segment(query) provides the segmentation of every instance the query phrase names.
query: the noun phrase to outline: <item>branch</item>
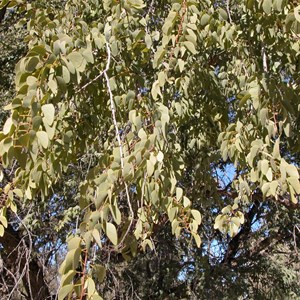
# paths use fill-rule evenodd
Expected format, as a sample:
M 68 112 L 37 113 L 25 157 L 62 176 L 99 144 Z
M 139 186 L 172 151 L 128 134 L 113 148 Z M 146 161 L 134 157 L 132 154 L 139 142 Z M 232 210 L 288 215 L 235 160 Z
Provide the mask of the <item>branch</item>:
M 113 98 L 113 96 L 107 72 L 109 70 L 111 58 L 111 51 L 108 42 L 106 42 L 106 47 L 108 56 L 107 59 L 107 64 L 105 69 L 103 72 L 106 82 L 110 100 L 111 109 L 113 122 L 119 147 L 120 154 L 121 168 L 123 174 L 124 166 L 124 156 L 123 145 L 121 139 L 120 133 L 117 122 L 116 115 L 116 110 Z M 131 203 L 129 193 L 129 189 L 127 183 L 124 181 L 125 188 L 128 206 L 130 211 L 130 223 L 122 239 L 119 244 L 120 245 L 123 243 L 131 228 L 133 222 L 134 214 Z
M 230 9 L 230 0 L 227 0 L 226 3 L 226 8 L 229 19 L 229 22 L 232 23 L 232 21 Z
M 256 201 L 250 210 L 247 215 L 247 221 L 243 226 L 239 233 L 229 242 L 228 247 L 226 253 L 222 262 L 222 264 L 231 264 L 232 261 L 237 253 L 241 243 L 246 239 L 248 235 L 251 231 L 251 225 L 254 218 L 260 206 L 258 201 Z

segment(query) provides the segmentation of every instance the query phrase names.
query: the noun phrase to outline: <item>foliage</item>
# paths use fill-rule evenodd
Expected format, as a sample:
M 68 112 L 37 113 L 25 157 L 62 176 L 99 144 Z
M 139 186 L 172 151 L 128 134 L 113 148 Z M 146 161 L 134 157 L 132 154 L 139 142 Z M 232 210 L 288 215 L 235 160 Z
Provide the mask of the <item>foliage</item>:
M 67 241 L 66 253 L 60 268 L 60 283 L 59 300 L 75 293 L 78 299 L 94 299 L 122 297 L 116 293 L 117 283 L 124 285 L 120 290 L 124 298 L 127 282 L 122 276 L 126 270 L 133 273 L 127 278 L 138 277 L 139 271 L 145 264 L 149 278 L 139 283 L 149 291 L 154 283 L 153 297 L 214 296 L 271 297 L 300 295 L 297 280 L 297 259 L 278 258 L 278 251 L 285 251 L 296 258 L 298 243 L 296 232 L 299 228 L 299 163 L 297 159 L 300 145 L 299 124 L 299 92 L 298 63 L 300 24 L 299 8 L 284 0 L 242 1 L 159 1 L 132 0 L 128 1 L 68 1 L 64 4 L 20 1 L 2 1 L 1 8 L 8 4 L 25 15 L 18 26 L 26 25 L 28 53 L 15 65 L 15 95 L 6 107 L 10 113 L 0 133 L 0 148 L 2 189 L 0 235 L 5 236 L 5 228 L 10 229 L 8 222 L 19 222 L 25 231 L 37 233 L 36 249 Z M 281 274 L 270 282 L 277 283 L 277 290 L 266 284 L 273 274 Z M 222 182 L 221 177 L 229 167 L 234 175 Z M 131 289 L 143 298 L 149 297 L 137 286 Z M 153 253 L 157 253 L 157 262 L 150 264 Z M 257 274 L 249 273 L 250 268 L 256 268 Z M 169 268 L 170 276 L 161 271 Z M 232 284 L 241 287 L 232 291 Z M 218 250 L 210 250 L 217 243 Z M 290 267 L 282 267 L 288 262 Z

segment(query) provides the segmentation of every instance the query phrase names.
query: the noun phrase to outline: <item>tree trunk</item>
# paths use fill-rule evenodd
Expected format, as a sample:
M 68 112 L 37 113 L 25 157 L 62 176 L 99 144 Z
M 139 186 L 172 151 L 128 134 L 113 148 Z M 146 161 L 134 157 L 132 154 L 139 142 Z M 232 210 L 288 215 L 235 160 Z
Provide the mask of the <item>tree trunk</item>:
M 32 257 L 32 253 L 28 253 L 29 249 L 28 244 L 22 236 L 20 232 L 16 231 L 9 225 L 6 229 L 3 237 L 0 237 L 0 243 L 4 249 L 1 252 L 1 256 L 3 264 L 2 268 L 0 282 L 1 283 L 0 290 L 0 299 L 8 299 L 8 295 L 18 283 L 19 287 L 15 289 L 17 293 L 22 293 L 23 297 L 32 300 L 49 299 L 51 298 L 49 290 L 44 278 L 43 269 L 36 257 Z M 13 294 L 10 299 L 14 299 Z M 19 286 L 23 284 L 23 288 Z M 29 255 L 29 262 L 27 260 Z

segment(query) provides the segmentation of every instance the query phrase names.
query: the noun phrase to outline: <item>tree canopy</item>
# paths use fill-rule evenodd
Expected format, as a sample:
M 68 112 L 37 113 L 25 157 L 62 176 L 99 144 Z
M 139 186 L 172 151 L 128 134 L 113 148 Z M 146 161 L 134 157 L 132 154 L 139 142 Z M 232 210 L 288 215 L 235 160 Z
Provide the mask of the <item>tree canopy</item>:
M 300 8 L 294 1 L 280 0 L 195 1 L 181 0 L 134 0 L 12 1 L 2 0 L 0 6 L 1 36 L 6 43 L 1 44 L 1 103 L 6 113 L 1 113 L 0 150 L 0 237 L 2 269 L 0 295 L 9 299 L 49 299 L 58 293 L 58 299 L 200 299 L 204 298 L 281 299 L 300 297 L 299 278 L 299 248 L 300 216 L 299 212 L 300 88 L 299 72 Z

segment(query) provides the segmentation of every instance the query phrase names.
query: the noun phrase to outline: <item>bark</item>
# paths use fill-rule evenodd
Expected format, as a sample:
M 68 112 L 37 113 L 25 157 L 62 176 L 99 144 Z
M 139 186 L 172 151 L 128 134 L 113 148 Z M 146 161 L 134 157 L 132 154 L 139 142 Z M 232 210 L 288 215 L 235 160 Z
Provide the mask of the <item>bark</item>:
M 22 295 L 29 300 L 51 299 L 50 292 L 44 278 L 43 269 L 36 258 L 31 255 L 29 263 L 27 262 L 28 254 L 26 256 L 26 251 L 28 251 L 28 247 L 25 247 L 26 243 L 20 232 L 14 230 L 10 224 L 6 229 L 3 237 L 0 237 L 0 243 L 3 248 L 1 254 L 3 261 L 3 268 L 1 282 L 2 292 L 0 288 L 0 295 L 1 299 L 6 299 L 11 290 L 18 282 L 18 275 L 22 274 L 23 270 L 27 267 L 27 269 L 19 283 L 23 285 L 25 291 L 27 292 Z M 5 292 L 4 290 L 5 286 L 11 289 Z M 22 288 L 18 288 L 17 290 L 22 290 Z

